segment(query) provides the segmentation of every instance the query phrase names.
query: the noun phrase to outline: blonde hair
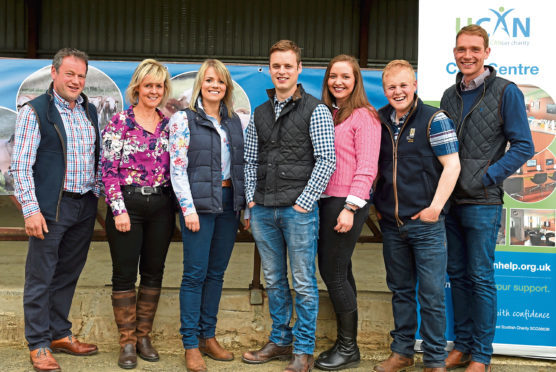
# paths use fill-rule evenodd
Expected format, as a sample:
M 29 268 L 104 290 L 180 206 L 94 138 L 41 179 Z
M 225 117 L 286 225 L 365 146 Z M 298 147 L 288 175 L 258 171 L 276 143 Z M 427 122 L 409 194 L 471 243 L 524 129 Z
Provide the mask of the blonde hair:
M 226 91 L 222 101 L 226 107 L 230 119 L 234 115 L 233 106 L 233 83 L 229 71 L 223 63 L 216 59 L 208 59 L 203 62 L 197 74 L 195 80 L 189 107 L 191 110 L 196 112 L 196 102 L 200 95 L 202 99 L 201 90 L 204 77 L 208 68 L 212 67 L 226 86 Z
M 383 70 L 382 75 L 382 81 L 384 86 L 384 77 L 394 70 L 400 69 L 404 69 L 409 70 L 415 82 L 416 80 L 415 72 L 411 64 L 407 61 L 398 59 L 399 60 L 393 60 L 388 63 Z
M 170 93 L 170 75 L 165 66 L 153 59 L 145 59 L 138 65 L 133 74 L 125 93 L 126 100 L 133 105 L 138 103 L 138 88 L 143 80 L 148 75 L 154 80 L 158 82 L 163 81 L 164 83 L 164 90 L 163 97 L 159 105 L 160 108 L 165 105 Z

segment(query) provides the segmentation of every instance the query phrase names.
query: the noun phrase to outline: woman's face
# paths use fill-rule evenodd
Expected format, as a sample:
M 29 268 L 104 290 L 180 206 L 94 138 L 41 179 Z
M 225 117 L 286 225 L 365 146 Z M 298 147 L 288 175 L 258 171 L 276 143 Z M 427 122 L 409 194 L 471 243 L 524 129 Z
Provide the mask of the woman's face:
M 350 63 L 345 61 L 341 61 L 333 64 L 331 68 L 327 84 L 330 92 L 335 98 L 337 106 L 341 107 L 350 96 L 354 89 L 355 81 L 353 69 Z
M 150 75 L 146 75 L 142 81 L 137 89 L 138 97 L 138 101 L 137 106 L 143 106 L 147 108 L 153 109 L 159 106 L 164 94 L 164 81 L 157 81 L 153 79 Z
M 209 103 L 218 103 L 224 98 L 226 91 L 227 87 L 223 80 L 216 72 L 213 67 L 209 67 L 206 71 L 202 82 L 201 91 L 201 95 L 204 105 L 207 105 Z

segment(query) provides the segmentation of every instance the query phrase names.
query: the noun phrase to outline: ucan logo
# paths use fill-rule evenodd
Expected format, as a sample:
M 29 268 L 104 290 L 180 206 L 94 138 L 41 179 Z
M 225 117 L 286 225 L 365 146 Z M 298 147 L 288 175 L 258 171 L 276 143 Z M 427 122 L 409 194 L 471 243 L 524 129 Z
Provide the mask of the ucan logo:
M 497 9 L 499 10 L 489 9 L 489 16 L 484 17 L 474 20 L 470 17 L 467 18 L 467 25 L 474 24 L 480 25 L 482 27 L 489 33 L 489 37 L 500 36 L 504 36 L 512 38 L 529 38 L 531 33 L 531 26 L 530 17 L 515 17 L 515 8 L 506 10 L 503 6 Z M 466 25 L 462 23 L 462 19 L 458 16 L 456 19 L 456 32 Z

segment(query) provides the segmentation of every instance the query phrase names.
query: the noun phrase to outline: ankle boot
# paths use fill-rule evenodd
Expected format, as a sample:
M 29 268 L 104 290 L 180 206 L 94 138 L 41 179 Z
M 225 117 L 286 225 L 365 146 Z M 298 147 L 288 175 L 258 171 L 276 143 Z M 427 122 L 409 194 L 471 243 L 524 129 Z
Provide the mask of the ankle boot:
M 357 310 L 349 313 L 336 314 L 338 326 L 338 334 L 336 343 L 333 348 L 320 355 L 315 362 L 316 367 L 323 370 L 338 370 L 357 366 L 360 361 L 360 355 L 356 340 L 357 336 L 358 314 Z
M 147 361 L 154 362 L 159 360 L 159 355 L 152 345 L 149 334 L 152 330 L 153 323 L 158 305 L 161 289 L 159 288 L 140 286 L 139 288 L 136 308 L 137 312 L 137 324 L 136 328 L 137 344 L 137 354 L 143 359 Z
M 136 323 L 136 297 L 135 290 L 129 290 L 125 291 L 112 291 L 112 304 L 116 322 L 120 334 L 120 338 L 119 342 L 121 347 L 117 365 L 124 369 L 131 369 L 136 367 L 137 363 L 136 350 L 135 352 L 137 340 L 135 333 Z

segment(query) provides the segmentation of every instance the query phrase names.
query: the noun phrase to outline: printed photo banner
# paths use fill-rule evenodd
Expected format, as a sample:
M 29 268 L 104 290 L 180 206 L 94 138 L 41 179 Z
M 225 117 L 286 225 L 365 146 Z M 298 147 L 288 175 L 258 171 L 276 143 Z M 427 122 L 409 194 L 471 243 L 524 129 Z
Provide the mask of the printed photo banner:
M 0 86 L 0 195 L 9 195 L 13 193 L 13 181 L 8 171 L 13 144 L 13 137 L 18 109 L 26 102 L 45 92 L 51 80 L 50 73 L 51 60 L 11 59 L 0 59 L 0 72 L 2 79 Z M 129 105 L 124 99 L 126 88 L 138 62 L 90 61 L 86 85 L 84 91 L 97 108 L 101 129 L 105 126 L 113 115 Z M 234 104 L 236 112 L 243 117 L 249 117 L 253 109 L 268 99 L 266 89 L 273 88 L 267 65 L 228 65 L 234 84 Z M 163 109 L 165 114 L 170 115 L 188 105 L 195 75 L 201 64 L 177 63 L 165 63 L 172 77 L 172 92 L 167 104 Z M 380 71 L 364 70 L 363 75 L 365 88 L 372 104 L 378 109 L 387 103 L 382 90 Z M 325 69 L 304 67 L 299 79 L 306 91 L 320 98 Z
M 494 350 L 495 354 L 503 354 L 556 359 L 556 322 L 555 318 L 556 290 L 556 279 L 553 273 L 556 268 L 555 232 L 556 180 L 555 174 L 556 134 L 556 78 L 554 36 L 556 4 L 551 1 L 539 0 L 528 1 L 510 0 L 499 2 L 476 0 L 462 2 L 451 0 L 420 0 L 418 83 L 420 97 L 431 104 L 438 105 L 445 89 L 454 84 L 458 70 L 453 54 L 456 34 L 463 27 L 472 23 L 481 25 L 489 34 L 491 52 L 485 63 L 496 67 L 498 75 L 516 83 L 524 95 L 528 119 L 535 147 L 535 155 L 504 182 L 505 193 L 502 226 L 499 232 L 494 266 L 498 297 L 498 312 Z M 453 341 L 451 301 L 448 301 L 449 323 L 448 338 Z M 451 296 L 448 282 L 447 295 Z

